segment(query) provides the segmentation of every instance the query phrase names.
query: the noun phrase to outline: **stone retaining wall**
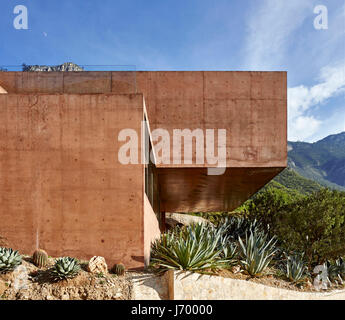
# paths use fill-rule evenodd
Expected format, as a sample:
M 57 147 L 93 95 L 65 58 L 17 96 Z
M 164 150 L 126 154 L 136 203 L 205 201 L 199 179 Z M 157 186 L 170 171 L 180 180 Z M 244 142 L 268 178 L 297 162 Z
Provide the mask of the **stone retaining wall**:
M 345 290 L 337 290 L 330 292 L 302 292 L 272 287 L 250 281 L 240 280 L 215 276 L 201 275 L 196 273 L 171 271 L 160 277 L 146 274 L 145 281 L 140 283 L 137 281 L 133 288 L 134 292 L 133 299 L 137 300 L 146 299 L 155 299 L 159 300 L 163 299 L 180 300 L 345 300 Z
M 182 273 L 174 272 L 174 299 L 177 300 L 345 300 L 345 290 L 339 290 L 325 293 L 301 292 L 267 286 L 249 281 L 213 276 L 202 275 L 194 273 Z

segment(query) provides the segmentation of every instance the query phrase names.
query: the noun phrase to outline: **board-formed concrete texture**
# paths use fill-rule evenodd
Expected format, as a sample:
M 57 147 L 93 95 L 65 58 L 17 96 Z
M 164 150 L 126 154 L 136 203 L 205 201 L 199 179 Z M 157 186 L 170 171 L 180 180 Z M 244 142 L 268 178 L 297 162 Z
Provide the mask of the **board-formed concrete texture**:
M 83 258 L 90 258 L 94 255 L 105 256 L 109 263 L 121 262 L 132 267 L 141 267 L 144 261 L 143 228 L 143 165 L 122 165 L 115 160 L 119 147 L 117 136 L 119 131 L 128 127 L 140 130 L 141 121 L 143 117 L 143 98 L 141 94 L 124 95 L 54 94 L 27 95 L 23 94 L 0 95 L 0 173 L 0 213 L 1 219 L 0 234 L 6 237 L 9 244 L 25 253 L 32 253 L 36 247 L 42 247 L 52 256 L 68 255 Z
M 71 255 L 82 259 L 102 254 L 109 264 L 121 261 L 130 269 L 143 267 L 149 260 L 149 244 L 159 233 L 158 226 L 163 221 L 155 221 L 154 211 L 159 220 L 162 216 L 145 201 L 145 165 L 140 163 L 124 165 L 119 162 L 118 151 L 126 142 L 118 140 L 119 130 L 131 128 L 141 135 L 141 122 L 146 114 L 152 140 L 155 129 L 163 129 L 172 137 L 176 129 L 226 130 L 226 171 L 220 175 L 208 175 L 208 168 L 218 166 L 207 162 L 197 163 L 195 148 L 178 163 L 174 163 L 172 141 L 166 163 L 157 163 L 155 170 L 154 191 L 159 197 L 159 212 L 216 211 L 233 210 L 269 181 L 287 165 L 287 149 L 286 72 L 237 72 L 199 71 L 170 72 L 121 71 L 117 72 L 0 72 L 0 192 L 0 236 L 6 238 L 9 245 L 25 253 L 31 253 L 38 246 L 48 251 L 51 256 Z M 156 158 L 160 156 L 153 139 L 153 148 Z M 216 138 L 214 149 L 218 147 Z

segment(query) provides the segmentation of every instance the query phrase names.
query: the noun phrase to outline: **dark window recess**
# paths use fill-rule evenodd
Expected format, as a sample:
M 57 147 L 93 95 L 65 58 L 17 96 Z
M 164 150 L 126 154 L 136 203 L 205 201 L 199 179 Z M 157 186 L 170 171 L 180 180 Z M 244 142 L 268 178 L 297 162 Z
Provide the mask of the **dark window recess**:
M 162 215 L 161 217 L 160 207 L 159 188 L 157 170 L 155 164 L 152 160 L 150 155 L 152 150 L 152 146 L 151 142 L 148 128 L 146 118 L 145 119 L 145 133 L 144 131 L 145 140 L 145 192 L 148 198 L 152 208 L 156 215 L 160 225 L 161 231 L 163 226 Z

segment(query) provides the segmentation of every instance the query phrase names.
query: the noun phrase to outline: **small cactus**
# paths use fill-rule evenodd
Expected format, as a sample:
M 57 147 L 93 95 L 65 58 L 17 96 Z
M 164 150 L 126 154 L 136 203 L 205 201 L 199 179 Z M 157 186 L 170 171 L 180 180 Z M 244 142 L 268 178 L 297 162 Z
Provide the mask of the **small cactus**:
M 113 266 L 113 270 L 112 270 L 115 274 L 120 275 L 124 275 L 125 269 L 125 268 L 124 264 L 120 263 L 116 264 Z
M 22 263 L 22 256 L 17 252 L 19 251 L 14 251 L 13 249 L 9 248 L 0 247 L 0 273 L 5 273 L 13 270 Z
M 39 249 L 35 251 L 33 255 L 33 261 L 36 266 L 40 268 L 46 267 L 48 262 L 48 255 L 45 250 Z

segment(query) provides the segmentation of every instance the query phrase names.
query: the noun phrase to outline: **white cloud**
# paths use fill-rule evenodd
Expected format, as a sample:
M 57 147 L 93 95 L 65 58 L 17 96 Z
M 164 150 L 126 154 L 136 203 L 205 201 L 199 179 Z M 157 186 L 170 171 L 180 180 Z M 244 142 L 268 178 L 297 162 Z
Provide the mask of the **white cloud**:
M 329 99 L 345 92 L 345 60 L 335 65 L 325 67 L 320 71 L 319 83 L 313 86 L 309 87 L 303 85 L 291 88 L 288 89 L 288 106 L 289 140 L 295 141 L 298 140 L 305 140 L 313 135 L 319 128 L 322 123 L 322 121 L 309 114 L 312 109 L 317 106 L 324 103 Z
M 334 134 L 340 133 L 344 131 L 345 131 L 344 125 L 345 117 L 345 104 L 342 104 L 335 108 L 330 115 L 330 116 L 324 119 L 323 120 L 318 129 L 317 132 L 308 138 L 308 142 L 314 142 L 319 140 L 329 135 Z
M 319 128 L 321 124 L 321 121 L 316 119 L 312 116 L 299 116 L 293 121 L 289 123 L 289 140 L 292 141 L 302 141 L 314 134 L 316 133 Z
M 271 0 L 265 0 L 261 2 L 261 6 L 254 11 L 248 22 L 248 34 L 246 42 L 246 65 L 252 70 L 270 70 L 273 66 L 278 66 L 284 62 L 284 58 L 288 44 L 291 39 L 291 35 L 301 26 L 305 18 L 313 14 L 313 0 L 306 0 L 302 1 L 298 0 L 283 1 Z

